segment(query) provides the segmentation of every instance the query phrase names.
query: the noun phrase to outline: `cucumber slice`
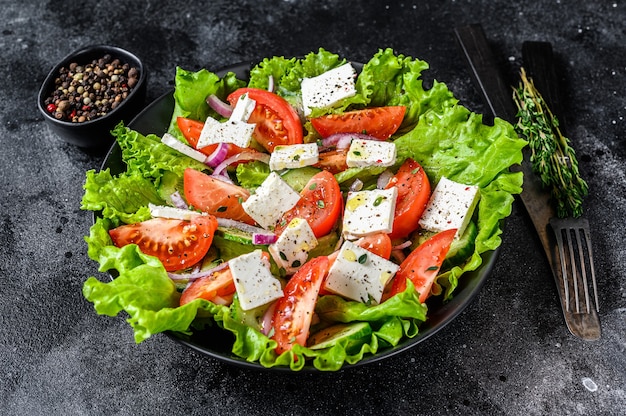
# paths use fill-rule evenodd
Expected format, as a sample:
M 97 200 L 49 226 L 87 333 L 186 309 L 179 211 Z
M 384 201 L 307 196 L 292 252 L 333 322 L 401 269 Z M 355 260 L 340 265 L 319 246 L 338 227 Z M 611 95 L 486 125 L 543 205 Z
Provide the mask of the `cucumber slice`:
M 345 344 L 345 350 L 349 353 L 354 352 L 360 348 L 370 337 L 372 333 L 372 329 L 368 322 L 355 322 L 357 323 L 336 324 L 320 330 L 310 336 L 307 343 L 311 349 L 325 349 L 341 343 Z
M 467 226 L 463 234 L 459 239 L 455 239 L 452 243 L 449 251 L 443 264 L 443 268 L 448 269 L 463 263 L 471 256 L 475 249 L 475 242 L 478 232 L 476 224 L 472 221 L 470 221 Z
M 253 245 L 252 234 L 253 233 L 245 231 L 232 227 L 227 227 L 217 226 L 216 234 L 228 240 L 244 244 Z
M 306 167 L 291 169 L 289 170 L 280 177 L 297 192 L 300 192 L 314 175 L 320 172 L 320 169 L 310 166 L 304 166 Z
M 336 248 L 337 244 L 339 240 L 339 235 L 333 231 L 328 234 L 319 238 L 317 246 L 309 252 L 309 259 L 316 257 L 322 256 L 326 256 L 334 252 Z

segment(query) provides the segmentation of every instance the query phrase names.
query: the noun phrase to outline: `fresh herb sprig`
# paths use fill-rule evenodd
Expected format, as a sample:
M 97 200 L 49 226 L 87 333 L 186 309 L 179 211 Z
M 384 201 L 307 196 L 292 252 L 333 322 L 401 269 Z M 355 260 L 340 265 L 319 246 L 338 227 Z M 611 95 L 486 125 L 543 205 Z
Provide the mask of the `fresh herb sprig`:
M 527 77 L 524 68 L 521 68 L 521 81 L 518 88 L 514 89 L 513 97 L 518 109 L 518 122 L 515 127 L 518 134 L 529 142 L 530 160 L 533 172 L 539 176 L 543 186 L 550 189 L 551 194 L 556 206 L 557 214 L 560 218 L 568 216 L 581 217 L 583 210 L 582 203 L 584 198 L 588 193 L 588 185 L 580 176 L 576 157 L 574 149 L 570 146 L 569 141 L 562 133 L 559 127 L 559 121 L 550 110 L 539 92 L 534 85 L 533 80 Z

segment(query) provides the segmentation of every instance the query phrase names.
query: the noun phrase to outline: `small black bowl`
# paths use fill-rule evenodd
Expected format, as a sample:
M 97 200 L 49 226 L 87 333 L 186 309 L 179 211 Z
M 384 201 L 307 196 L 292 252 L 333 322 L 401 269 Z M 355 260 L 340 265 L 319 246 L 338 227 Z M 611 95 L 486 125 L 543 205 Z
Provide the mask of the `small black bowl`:
M 68 55 L 52 69 L 41 86 L 38 97 L 38 107 L 45 121 L 60 138 L 67 142 L 85 149 L 105 149 L 111 146 L 113 138 L 110 132 L 120 121 L 129 122 L 143 108 L 146 95 L 147 73 L 141 60 L 133 54 L 118 47 L 106 45 L 95 45 L 83 48 Z M 79 122 L 66 121 L 57 119 L 47 111 L 45 101 L 53 92 L 55 88 L 55 81 L 59 76 L 61 68 L 68 68 L 70 64 L 74 62 L 80 65 L 86 65 L 105 56 L 106 54 L 137 69 L 139 73 L 137 83 L 131 88 L 127 97 L 116 107 L 104 115 L 87 121 Z

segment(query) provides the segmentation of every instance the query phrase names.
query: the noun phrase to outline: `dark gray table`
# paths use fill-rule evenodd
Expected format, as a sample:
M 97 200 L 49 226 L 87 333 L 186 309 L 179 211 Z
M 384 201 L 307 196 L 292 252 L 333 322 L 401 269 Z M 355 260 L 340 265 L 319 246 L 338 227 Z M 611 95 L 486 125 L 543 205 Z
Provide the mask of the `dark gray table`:
M 0 1 L 1 74 L 0 229 L 0 348 L 0 413 L 5 415 L 268 414 L 356 415 L 361 414 L 577 414 L 618 415 L 626 409 L 626 268 L 625 264 L 626 160 L 626 52 L 625 41 L 626 4 L 622 1 L 569 1 L 517 2 L 488 0 L 364 2 L 310 0 L 178 2 L 78 1 Z M 55 62 L 74 49 L 93 43 L 113 43 L 140 54 L 150 70 L 148 100 L 154 99 L 171 88 L 175 66 L 212 69 L 273 55 L 300 55 L 322 47 L 360 62 L 384 46 L 431 63 L 430 77 L 445 82 L 465 105 L 477 112 L 486 111 L 454 40 L 454 26 L 481 22 L 509 77 L 517 75 L 523 40 L 552 41 L 563 69 L 562 77 L 568 89 L 565 122 L 580 159 L 581 171 L 592 189 L 584 207 L 591 223 L 601 301 L 602 339 L 589 344 L 570 336 L 563 322 L 552 278 L 524 208 L 518 201 L 504 231 L 499 261 L 478 297 L 451 325 L 414 349 L 375 364 L 333 374 L 273 374 L 244 370 L 201 355 L 160 334 L 137 346 L 124 319 L 98 316 L 80 294 L 84 279 L 97 273 L 95 264 L 87 258 L 84 240 L 92 215 L 79 209 L 85 170 L 99 167 L 104 158 L 63 143 L 46 127 L 34 104 L 39 85 Z M 597 389 L 583 385 L 588 377 Z

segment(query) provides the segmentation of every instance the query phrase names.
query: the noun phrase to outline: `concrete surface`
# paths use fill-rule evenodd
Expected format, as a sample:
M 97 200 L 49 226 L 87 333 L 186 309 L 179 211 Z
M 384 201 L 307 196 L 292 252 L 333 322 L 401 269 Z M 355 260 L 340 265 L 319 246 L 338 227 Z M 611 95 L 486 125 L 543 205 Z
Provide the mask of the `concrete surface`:
M 0 1 L 0 68 L 2 75 L 0 123 L 0 242 L 0 347 L 0 413 L 4 415 L 137 415 L 144 414 L 281 415 L 434 414 L 491 415 L 619 415 L 626 409 L 626 235 L 624 231 L 626 212 L 626 99 L 625 2 L 476 0 L 359 2 L 318 0 L 177 2 L 159 1 Z M 474 87 L 454 39 L 454 26 L 481 22 L 510 78 L 514 78 L 521 59 L 521 43 L 526 40 L 552 41 L 562 67 L 567 96 L 565 124 L 579 155 L 581 169 L 591 188 L 584 210 L 591 223 L 601 301 L 602 338 L 596 342 L 582 342 L 569 334 L 562 319 L 554 284 L 525 210 L 518 201 L 506 225 L 499 261 L 476 300 L 449 326 L 418 347 L 378 363 L 333 374 L 275 374 L 246 370 L 203 356 L 160 334 L 137 346 L 123 318 L 99 317 L 81 295 L 82 283 L 98 269 L 87 257 L 84 239 L 93 217 L 79 208 L 85 171 L 101 166 L 103 154 L 89 154 L 60 141 L 44 124 L 35 104 L 39 85 L 53 65 L 70 51 L 89 44 L 112 43 L 133 51 L 145 61 L 149 70 L 148 102 L 171 88 L 175 67 L 216 69 L 242 61 L 255 61 L 270 55 L 301 55 L 321 47 L 362 62 L 383 46 L 430 62 L 430 76 L 446 83 L 469 108 L 480 113 L 486 110 Z

